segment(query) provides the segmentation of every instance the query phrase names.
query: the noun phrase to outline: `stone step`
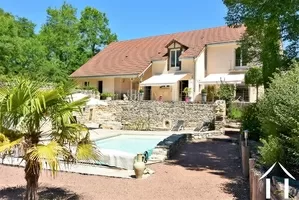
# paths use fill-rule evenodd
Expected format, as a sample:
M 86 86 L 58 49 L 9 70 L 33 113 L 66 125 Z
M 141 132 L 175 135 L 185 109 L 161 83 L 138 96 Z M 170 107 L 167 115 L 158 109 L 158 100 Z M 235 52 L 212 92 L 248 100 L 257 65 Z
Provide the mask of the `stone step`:
M 168 152 L 166 149 L 160 148 L 155 148 L 154 150 L 153 148 L 152 155 L 158 155 L 167 156 Z
M 167 156 L 160 155 L 154 154 L 153 154 L 149 157 L 149 161 L 154 162 L 165 161 L 167 158 Z

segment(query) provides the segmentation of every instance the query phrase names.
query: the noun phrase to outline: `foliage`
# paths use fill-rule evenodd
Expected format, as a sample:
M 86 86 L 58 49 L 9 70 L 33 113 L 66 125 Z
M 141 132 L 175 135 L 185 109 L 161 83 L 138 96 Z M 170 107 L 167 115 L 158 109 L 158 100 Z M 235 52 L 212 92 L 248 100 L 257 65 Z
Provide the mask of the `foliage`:
M 34 29 L 35 25 L 27 19 L 15 17 L 11 14 L 7 13 L 0 9 L 0 73 L 11 76 L 17 74 L 27 74 L 34 77 L 38 77 L 40 75 L 40 71 L 38 70 L 41 65 L 48 66 L 49 64 L 46 59 L 45 49 L 40 42 L 39 42 L 34 34 Z
M 259 85 L 260 87 L 263 83 L 263 79 L 262 68 L 260 67 L 252 67 L 246 72 L 245 77 L 245 84 L 254 86 L 255 88 L 256 86 L 256 99 L 258 102 L 258 93 Z
M 69 4 L 63 3 L 60 9 L 50 8 L 47 9 L 47 19 L 46 23 L 42 26 L 39 37 L 42 42 L 46 47 L 47 51 L 48 59 L 52 61 L 56 61 L 59 68 L 64 71 L 68 75 L 78 68 L 84 61 L 80 60 L 80 52 L 78 51 L 80 35 L 79 34 L 78 25 L 79 21 L 76 16 L 76 9 Z
M 192 88 L 185 87 L 183 91 L 184 94 L 188 96 L 188 94 L 189 96 L 192 91 Z
M 218 87 L 217 89 L 215 85 L 208 85 L 207 90 L 207 97 L 208 101 L 214 102 L 218 97 L 217 94 L 218 96 Z
M 299 5 L 299 1 L 287 0 L 269 0 L 265 1 L 253 0 L 222 0 L 228 9 L 226 20 L 228 25 L 233 27 L 246 26 L 246 32 L 241 43 L 242 49 L 248 49 L 248 56 L 251 62 L 252 61 L 260 62 L 263 66 L 263 75 L 264 85 L 267 89 L 270 79 L 276 71 L 284 65 L 288 65 L 288 61 L 297 57 L 298 56 L 299 42 L 298 44 L 299 36 L 299 31 L 298 27 L 299 21 L 298 15 Z M 281 46 L 282 42 L 287 42 L 285 50 L 286 51 L 283 55 Z
M 218 91 L 218 95 L 221 100 L 225 100 L 227 105 L 230 105 L 232 100 L 233 100 L 234 96 L 234 93 L 235 89 L 233 85 L 230 85 L 225 83 L 221 83 L 221 84 Z
M 261 133 L 260 122 L 258 118 L 259 112 L 257 104 L 252 104 L 247 106 L 243 109 L 242 118 L 241 117 L 242 124 L 241 131 L 248 130 L 249 135 L 249 139 L 257 141 L 260 139 Z
M 70 4 L 65 3 L 59 8 L 47 8 L 47 21 L 43 24 L 39 33 L 35 34 L 34 30 L 35 26 L 32 22 L 25 18 L 16 17 L 0 8 L 0 73 L 7 76 L 12 76 L 20 74 L 29 76 L 33 78 L 45 77 L 50 81 L 59 83 L 60 82 L 64 83 L 69 81 L 68 76 L 82 65 L 96 53 L 100 51 L 104 46 L 116 40 L 116 35 L 112 33 L 108 26 L 108 20 L 105 14 L 91 7 L 87 7 L 83 10 L 80 18 L 77 18 L 77 10 Z
M 201 91 L 201 93 L 207 93 L 207 89 L 203 88 Z
M 144 93 L 144 89 L 143 91 L 142 87 L 139 91 L 139 93 Z
M 115 94 L 107 92 L 103 93 L 102 92 L 101 97 L 103 97 L 105 100 L 105 98 L 110 97 L 114 97 L 115 95 Z
M 249 85 L 255 86 L 259 86 L 263 84 L 262 69 L 261 67 L 252 67 L 246 72 L 245 77 L 245 83 Z
M 41 80 L 35 81 L 25 78 L 16 78 L 15 76 L 14 80 L 10 80 L 3 85 L 0 89 L 0 141 L 0 153 L 8 152 L 14 148 L 19 148 L 25 154 L 21 157 L 26 161 L 25 172 L 25 178 L 27 182 L 27 190 L 25 199 L 37 199 L 38 180 L 45 161 L 50 168 L 54 177 L 59 168 L 60 158 L 68 162 L 72 162 L 80 160 L 98 160 L 100 155 L 89 139 L 88 129 L 84 126 L 80 124 L 74 124 L 73 112 L 81 112 L 81 106 L 85 104 L 88 99 L 84 98 L 77 101 L 69 102 L 66 97 L 72 93 L 73 88 L 68 85 L 60 85 L 44 88 L 46 82 Z M 42 141 L 46 138 L 50 138 L 50 140 Z M 70 147 L 78 147 L 75 150 Z
M 271 135 L 271 136 L 268 137 L 267 140 L 263 139 L 261 139 L 261 141 L 263 145 L 258 148 L 259 153 L 261 157 L 261 159 L 260 161 L 262 165 L 266 167 L 270 167 L 272 165 L 276 162 L 284 163 L 284 155 L 283 148 L 281 144 L 281 140 L 277 137 Z
M 237 120 L 241 120 L 243 113 L 243 112 L 242 108 L 239 107 L 233 104 L 232 104 L 229 109 L 228 116 L 230 119 Z
M 81 16 L 79 24 L 79 29 L 81 37 L 81 44 L 84 48 L 85 46 L 85 52 L 88 57 L 94 56 L 96 54 L 106 45 L 107 45 L 112 42 L 117 40 L 117 38 L 116 34 L 111 33 L 111 31 L 109 28 L 109 21 L 105 13 L 102 13 L 96 9 L 91 7 L 87 7 L 81 12 Z
M 271 135 L 280 138 L 281 143 L 286 159 L 284 163 L 288 169 L 298 169 L 299 163 L 299 128 L 298 130 L 299 118 L 298 112 L 299 108 L 299 100 L 298 96 L 299 92 L 299 63 L 294 63 L 291 70 L 275 74 L 271 84 L 266 93 L 263 99 L 258 103 L 259 113 L 259 119 L 261 123 L 261 129 L 266 138 Z

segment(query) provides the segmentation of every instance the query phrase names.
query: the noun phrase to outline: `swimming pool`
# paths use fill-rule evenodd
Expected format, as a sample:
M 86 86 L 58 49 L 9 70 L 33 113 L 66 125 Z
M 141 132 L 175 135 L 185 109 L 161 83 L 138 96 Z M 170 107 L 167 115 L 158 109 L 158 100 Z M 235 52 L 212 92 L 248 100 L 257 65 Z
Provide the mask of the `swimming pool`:
M 169 136 L 154 136 L 134 135 L 120 135 L 116 136 L 105 139 L 98 140 L 95 142 L 97 147 L 101 149 L 108 149 L 126 152 L 132 154 L 143 153 L 146 151 L 151 150 L 161 141 L 168 137 Z

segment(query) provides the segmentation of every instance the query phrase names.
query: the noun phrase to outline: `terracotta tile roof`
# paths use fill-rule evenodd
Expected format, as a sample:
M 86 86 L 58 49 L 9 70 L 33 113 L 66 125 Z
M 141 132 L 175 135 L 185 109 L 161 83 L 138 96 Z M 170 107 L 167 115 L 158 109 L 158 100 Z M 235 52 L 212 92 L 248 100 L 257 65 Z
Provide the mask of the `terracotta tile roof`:
M 241 35 L 245 32 L 245 27 L 237 28 L 230 28 L 226 26 L 219 27 L 199 30 L 150 37 L 117 42 L 113 42 L 92 58 L 72 74 L 71 77 L 98 76 L 111 75 L 140 74 L 148 67 L 152 60 L 166 60 L 165 56 L 167 53 L 167 49 L 165 46 L 174 40 L 188 47 L 186 51 L 182 53 L 181 58 L 192 57 L 197 57 L 206 44 L 214 43 L 235 41 L 239 40 Z

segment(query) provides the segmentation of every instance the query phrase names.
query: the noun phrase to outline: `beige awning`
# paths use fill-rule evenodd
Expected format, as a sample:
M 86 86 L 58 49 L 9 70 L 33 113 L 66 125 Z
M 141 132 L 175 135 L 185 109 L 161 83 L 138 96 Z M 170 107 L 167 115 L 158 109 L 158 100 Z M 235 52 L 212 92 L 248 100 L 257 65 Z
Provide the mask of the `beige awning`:
M 177 74 L 171 73 L 173 74 L 167 74 L 155 75 L 146 80 L 141 83 L 140 82 L 140 86 L 156 86 L 169 85 L 173 85 L 186 76 L 188 74 Z
M 224 83 L 229 84 L 240 84 L 244 82 L 245 74 L 234 74 L 223 73 L 219 74 L 211 74 L 204 78 L 203 80 L 199 81 L 199 84 L 208 85 L 212 85 Z

